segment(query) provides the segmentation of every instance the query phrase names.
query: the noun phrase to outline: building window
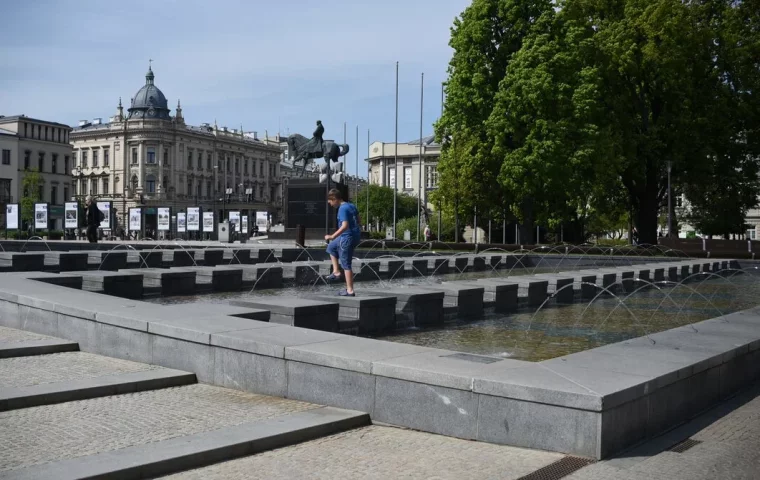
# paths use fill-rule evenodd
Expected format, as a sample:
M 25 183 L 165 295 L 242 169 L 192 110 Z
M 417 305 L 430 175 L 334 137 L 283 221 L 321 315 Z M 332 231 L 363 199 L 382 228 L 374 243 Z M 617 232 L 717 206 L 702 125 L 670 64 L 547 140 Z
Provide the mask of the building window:
M 58 173 L 57 170 L 57 166 L 58 154 L 52 154 L 51 165 L 51 173 L 55 174 Z
M 133 175 L 131 182 L 132 184 L 132 189 L 133 193 L 135 193 L 138 187 L 138 179 L 136 175 Z
M 38 197 L 40 202 L 44 202 L 44 186 L 42 185 L 41 184 L 38 188 Z
M 28 124 L 26 123 L 24 123 L 24 137 L 27 138 L 29 137 L 28 132 Z
M 92 166 L 94 167 L 98 167 L 98 150 L 93 150 L 92 153 L 93 153 L 92 158 Z
M 197 157 L 197 170 L 201 171 L 203 169 L 202 162 L 202 153 L 203 152 L 199 151 Z
M 156 163 L 155 150 L 154 148 L 148 148 L 147 151 L 147 158 L 146 163 L 149 164 L 154 164 Z
M 109 193 L 109 179 L 106 177 L 102 179 L 102 192 L 104 195 L 108 195 Z
M 247 175 L 248 175 L 249 171 L 249 160 L 246 158 L 244 161 L 244 174 Z
M 211 153 L 208 153 L 207 156 L 207 165 L 206 167 L 208 171 L 211 171 L 212 169 L 212 157 Z
M 57 129 L 58 137 L 58 143 L 62 143 L 62 131 L 61 129 Z
M 110 163 L 110 153 L 109 149 L 104 149 L 103 152 L 103 166 L 105 167 L 109 167 Z
M 52 187 L 51 185 L 51 192 L 50 203 L 55 204 L 57 204 L 58 203 L 57 198 L 57 186 L 53 185 Z
M 426 188 L 436 188 L 438 179 L 437 166 L 426 166 Z
M 190 196 L 192 191 L 192 179 L 188 179 L 187 181 L 186 190 L 186 195 Z
M 154 194 L 156 191 L 156 183 L 155 176 L 149 174 L 146 178 L 146 190 L 148 194 Z
M 0 204 L 4 205 L 12 202 L 11 191 L 11 179 L 0 179 Z
M 163 161 L 164 159 L 164 165 L 169 165 L 169 154 L 168 149 L 165 149 L 164 152 Z
M 228 156 L 226 159 L 226 172 L 230 172 L 231 168 L 230 167 L 230 159 Z
M 98 195 L 98 180 L 94 178 L 90 180 L 90 195 L 94 196 Z
M 26 152 L 25 150 L 24 163 L 24 169 L 27 170 L 30 168 L 30 160 L 31 152 L 27 150 Z
M 70 160 L 68 155 L 67 155 L 65 156 L 64 157 L 64 174 L 69 175 L 70 173 L 69 164 L 69 160 Z
M 407 189 L 412 189 L 412 167 L 410 166 L 408 167 L 404 167 L 404 188 Z
M 240 160 L 241 159 L 237 158 L 235 160 L 235 172 L 238 176 L 240 173 Z
M 388 167 L 388 170 L 387 168 L 388 173 L 386 177 L 388 181 L 387 187 L 396 188 L 396 177 L 395 179 L 396 168 L 394 167 Z
M 187 168 L 188 170 L 192 170 L 192 151 L 188 149 L 187 164 Z
M 48 140 L 48 134 L 49 130 L 47 126 L 45 126 L 45 135 L 44 140 Z
M 138 153 L 137 148 L 132 148 L 132 164 L 137 164 L 138 162 Z
M 212 183 L 211 181 L 207 181 L 206 186 L 206 196 L 207 198 L 211 198 L 212 196 Z
M 87 152 L 86 150 L 82 150 L 81 155 L 82 153 L 82 168 L 88 168 L 88 158 Z
M 63 191 L 64 199 L 63 197 L 64 202 L 69 201 L 70 198 L 69 193 L 69 188 L 64 186 Z
M 263 161 L 261 162 L 259 162 L 259 175 L 260 177 L 264 177 L 264 165 Z
M 11 161 L 11 150 L 6 149 L 2 149 L 2 164 L 5 165 L 10 165 Z
M 163 179 L 162 186 L 162 188 L 165 192 L 168 188 L 169 184 L 168 176 L 164 176 Z
M 38 170 L 39 172 L 43 172 L 44 170 L 44 162 L 45 154 L 44 152 L 40 152 L 39 154 L 38 161 Z
M 202 181 L 199 180 L 196 190 L 196 197 L 198 198 L 202 197 Z

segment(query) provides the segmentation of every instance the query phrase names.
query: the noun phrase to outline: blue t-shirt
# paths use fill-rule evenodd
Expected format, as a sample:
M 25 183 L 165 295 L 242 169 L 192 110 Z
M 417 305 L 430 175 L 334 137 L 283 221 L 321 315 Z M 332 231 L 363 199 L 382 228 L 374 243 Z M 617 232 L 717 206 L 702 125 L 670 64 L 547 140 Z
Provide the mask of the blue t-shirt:
M 348 229 L 340 234 L 342 236 L 350 236 L 358 238 L 361 234 L 361 228 L 358 217 L 359 213 L 355 205 L 349 202 L 344 202 L 339 207 L 337 216 L 338 222 L 339 229 L 344 221 L 348 221 Z

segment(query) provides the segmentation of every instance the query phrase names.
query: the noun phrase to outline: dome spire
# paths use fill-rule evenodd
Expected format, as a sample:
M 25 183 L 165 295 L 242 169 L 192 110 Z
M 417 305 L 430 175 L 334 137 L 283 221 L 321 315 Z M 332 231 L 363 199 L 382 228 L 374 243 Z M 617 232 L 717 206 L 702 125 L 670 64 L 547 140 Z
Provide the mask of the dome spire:
M 152 59 L 149 59 L 149 68 L 147 73 L 146 74 L 146 85 L 153 85 L 154 83 L 154 79 L 155 77 L 152 71 Z

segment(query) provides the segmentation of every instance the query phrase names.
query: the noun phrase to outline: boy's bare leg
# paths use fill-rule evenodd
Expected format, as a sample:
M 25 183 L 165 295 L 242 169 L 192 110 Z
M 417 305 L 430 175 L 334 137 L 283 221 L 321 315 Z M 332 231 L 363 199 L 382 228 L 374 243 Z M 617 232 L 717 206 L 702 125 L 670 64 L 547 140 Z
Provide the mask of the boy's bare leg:
M 353 277 L 353 273 L 351 269 L 346 269 L 345 272 L 346 287 L 347 293 L 351 294 L 354 293 Z

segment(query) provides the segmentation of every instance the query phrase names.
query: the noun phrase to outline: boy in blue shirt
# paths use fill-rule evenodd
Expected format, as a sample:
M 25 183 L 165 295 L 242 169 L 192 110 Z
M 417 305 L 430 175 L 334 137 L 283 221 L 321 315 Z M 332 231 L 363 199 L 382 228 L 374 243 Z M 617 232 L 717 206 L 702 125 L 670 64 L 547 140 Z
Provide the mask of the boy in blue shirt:
M 340 267 L 342 267 L 346 283 L 346 289 L 340 292 L 339 296 L 355 296 L 353 285 L 353 274 L 351 267 L 353 253 L 355 248 L 360 243 L 361 227 L 359 213 L 354 204 L 343 200 L 341 192 L 336 189 L 331 189 L 328 193 L 328 202 L 332 208 L 338 208 L 338 229 L 333 235 L 325 235 L 325 240 L 329 241 L 327 251 L 331 257 L 333 271 L 326 279 L 335 281 L 341 277 Z

